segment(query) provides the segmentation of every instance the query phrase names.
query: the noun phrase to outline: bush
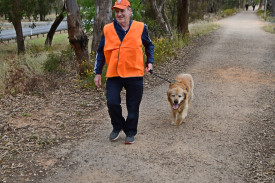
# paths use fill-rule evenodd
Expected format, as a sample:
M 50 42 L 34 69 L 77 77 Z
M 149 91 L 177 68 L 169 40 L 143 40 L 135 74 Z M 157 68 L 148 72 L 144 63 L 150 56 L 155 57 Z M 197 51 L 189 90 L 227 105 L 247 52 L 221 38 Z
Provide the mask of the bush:
M 159 64 L 163 63 L 169 59 L 172 59 L 176 57 L 177 55 L 177 51 L 185 45 L 188 44 L 188 36 L 184 38 L 181 37 L 175 34 L 175 35 L 172 40 L 169 38 L 157 38 L 153 40 L 153 44 L 155 45 L 155 55 L 154 53 L 155 64 Z M 145 55 L 144 58 L 145 60 Z
M 269 32 L 275 34 L 275 24 L 269 24 L 263 27 L 263 29 L 267 32 Z
M 264 14 L 264 10 L 258 10 L 256 13 L 258 16 L 263 17 Z
M 76 85 L 75 87 L 78 88 L 82 88 L 89 89 L 91 88 L 96 89 L 96 85 L 94 83 L 95 74 L 94 73 L 94 67 L 95 59 L 93 59 L 92 58 L 91 63 L 84 62 L 82 63 L 84 68 L 85 68 L 84 74 L 81 76 L 77 74 L 75 79 Z M 107 68 L 106 63 L 102 71 L 102 86 L 105 86 L 106 84 L 106 79 L 107 81 L 106 74 Z M 95 57 L 94 53 L 91 53 L 90 57 L 93 58 Z
M 75 55 L 70 46 L 68 46 L 67 49 L 60 51 L 62 52 L 52 53 L 48 54 L 46 61 L 43 64 L 43 70 L 47 72 L 53 73 L 54 72 L 64 72 L 68 71 L 75 70 L 77 66 L 76 67 Z
M 222 13 L 222 15 L 220 16 L 225 17 L 230 16 L 236 13 L 238 11 L 235 9 L 225 9 Z
M 45 50 L 44 46 L 39 45 L 35 44 L 28 44 L 27 47 L 26 51 L 29 55 L 30 53 L 30 56 L 36 57 L 40 56 L 38 55 Z
M 50 73 L 58 71 L 58 68 L 60 64 L 60 58 L 59 54 L 51 53 L 47 56 L 47 59 L 45 63 L 44 61 L 43 67 L 44 71 L 48 72 L 52 72 Z
M 27 64 L 26 59 L 25 57 L 17 57 L 14 56 L 6 58 L 5 63 L 7 64 L 4 77 L 4 93 L 6 93 L 14 95 L 18 93 L 28 93 L 35 90 L 39 88 L 39 83 L 41 83 L 38 76 L 31 67 Z

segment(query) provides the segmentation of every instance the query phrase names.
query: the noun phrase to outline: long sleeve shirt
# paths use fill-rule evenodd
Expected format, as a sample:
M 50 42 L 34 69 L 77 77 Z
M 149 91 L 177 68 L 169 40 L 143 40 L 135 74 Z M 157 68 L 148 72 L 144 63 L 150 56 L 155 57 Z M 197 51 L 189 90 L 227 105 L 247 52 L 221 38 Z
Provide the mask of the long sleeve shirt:
M 145 52 L 147 59 L 146 64 L 150 63 L 153 64 L 154 64 L 154 57 L 153 59 L 154 53 L 154 46 L 152 42 L 149 37 L 148 30 L 148 28 L 146 24 L 144 24 L 144 29 L 141 37 L 142 41 L 142 45 L 143 44 L 145 48 Z M 104 52 L 105 38 L 103 33 L 96 55 L 96 61 L 94 67 L 94 73 L 97 74 L 101 74 L 102 72 L 103 67 L 105 64 L 106 60 L 105 59 Z M 130 20 L 130 22 L 129 29 L 125 31 L 119 24 L 115 19 L 113 22 L 113 23 L 118 36 L 122 42 L 124 38 L 129 30 L 133 21 L 134 20 Z

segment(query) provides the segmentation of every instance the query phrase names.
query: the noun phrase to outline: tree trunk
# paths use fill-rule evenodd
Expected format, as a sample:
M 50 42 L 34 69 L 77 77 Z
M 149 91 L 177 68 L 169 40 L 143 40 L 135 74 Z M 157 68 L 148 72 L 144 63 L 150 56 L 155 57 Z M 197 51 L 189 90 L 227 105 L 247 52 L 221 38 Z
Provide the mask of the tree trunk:
M 95 14 L 93 30 L 93 37 L 91 49 L 91 52 L 96 52 L 98 46 L 100 42 L 103 31 L 103 28 L 106 24 L 111 22 L 112 20 L 112 13 L 111 9 L 112 5 L 112 0 L 103 0 L 105 1 L 100 0 L 96 0 L 95 5 Z
M 18 54 L 25 53 L 25 49 L 24 40 L 22 28 L 21 20 L 15 19 L 17 20 L 13 20 L 12 23 L 15 29 L 16 33 L 17 44 Z
M 172 32 L 171 27 L 169 22 L 165 21 L 165 19 L 163 15 L 163 12 L 166 12 L 162 9 L 164 8 L 164 4 L 166 0 L 162 0 L 158 1 L 160 3 L 157 3 L 157 0 L 150 0 L 150 4 L 154 14 L 155 14 L 157 20 L 160 24 L 163 29 L 164 32 L 171 37 L 172 36 Z
M 178 27 L 177 25 L 178 29 L 178 32 L 183 36 L 184 36 L 189 33 L 188 25 L 189 13 L 189 0 L 178 0 Z
M 258 10 L 262 9 L 263 4 L 263 0 L 260 0 L 259 5 L 259 6 Z
M 271 6 L 272 4 L 272 16 L 275 17 L 275 0 L 273 0 Z
M 16 32 L 17 45 L 18 53 L 18 54 L 23 53 L 23 54 L 25 53 L 25 49 L 23 33 L 22 29 L 21 18 L 20 11 L 21 13 L 20 6 L 20 0 L 15 0 L 11 2 L 13 7 L 10 11 L 9 14 L 10 14 L 9 16 L 12 23 Z
M 40 21 L 45 21 L 45 15 L 41 13 L 40 14 Z
M 85 73 L 85 69 L 90 68 L 89 60 L 88 45 L 88 39 L 87 35 L 83 32 L 82 26 L 79 7 L 77 3 L 77 0 L 66 0 L 67 13 L 68 33 L 69 37 L 69 41 L 71 45 L 75 52 L 76 58 L 78 63 L 78 67 L 77 70 L 80 75 L 86 75 Z
M 64 18 L 65 4 L 64 5 L 62 11 L 59 15 L 55 20 L 50 29 L 47 35 L 46 41 L 45 42 L 45 46 L 51 46 L 52 44 L 52 40 L 54 35 L 57 28 Z

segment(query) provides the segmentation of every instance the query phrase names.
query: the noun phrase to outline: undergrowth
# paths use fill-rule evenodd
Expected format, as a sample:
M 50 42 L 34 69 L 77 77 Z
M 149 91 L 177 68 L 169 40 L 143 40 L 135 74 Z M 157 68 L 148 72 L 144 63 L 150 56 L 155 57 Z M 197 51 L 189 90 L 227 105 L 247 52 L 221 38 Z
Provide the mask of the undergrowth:
M 45 75 L 50 76 L 55 74 L 70 73 L 76 73 L 78 65 L 73 51 L 70 45 L 64 48 L 64 43 L 61 50 L 57 46 L 45 47 L 39 41 L 37 44 L 33 41 L 27 44 L 26 54 L 23 56 L 6 56 L 3 62 L 0 62 L 0 87 L 1 93 L 8 93 L 12 94 L 23 93 L 30 93 L 36 91 L 36 90 L 41 91 L 40 87 L 43 82 Z M 152 39 L 155 47 L 155 53 L 154 55 L 155 65 L 159 65 L 162 64 L 168 60 L 176 57 L 179 50 L 188 44 L 190 39 L 195 36 L 200 36 L 208 33 L 218 28 L 218 26 L 213 23 L 198 22 L 189 25 L 190 34 L 189 34 L 183 38 L 174 34 L 173 38 L 164 37 Z M 91 60 L 88 62 L 83 62 L 85 68 L 85 73 L 81 76 L 76 74 L 74 79 L 76 88 L 95 89 L 93 68 L 95 61 L 95 56 L 93 52 L 90 56 Z M 105 86 L 106 80 L 106 76 L 105 78 L 107 68 L 105 66 L 102 73 L 102 85 Z M 46 83 L 44 88 L 51 85 Z M 146 57 L 144 54 L 144 62 L 146 62 Z
M 222 17 L 225 17 L 230 16 L 236 13 L 237 13 L 237 9 L 225 9 L 221 14 Z

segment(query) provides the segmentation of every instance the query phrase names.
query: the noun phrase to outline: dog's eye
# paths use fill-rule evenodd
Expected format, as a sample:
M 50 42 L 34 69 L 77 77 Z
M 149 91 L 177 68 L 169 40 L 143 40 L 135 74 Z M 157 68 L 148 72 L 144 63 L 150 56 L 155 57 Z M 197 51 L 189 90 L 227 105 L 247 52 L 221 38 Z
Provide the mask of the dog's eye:
M 170 96 L 175 97 L 175 95 L 172 95 Z
M 180 98 L 183 96 L 179 95 Z

